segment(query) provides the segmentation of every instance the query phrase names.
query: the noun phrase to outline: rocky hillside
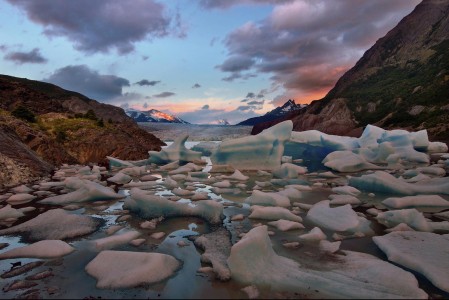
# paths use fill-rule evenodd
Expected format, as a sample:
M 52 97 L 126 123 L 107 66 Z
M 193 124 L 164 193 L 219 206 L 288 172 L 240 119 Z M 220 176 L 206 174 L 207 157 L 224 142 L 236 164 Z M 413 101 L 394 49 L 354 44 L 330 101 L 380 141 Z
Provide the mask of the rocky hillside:
M 65 163 L 103 163 L 107 155 L 130 160 L 136 160 L 148 157 L 147 150 L 159 150 L 164 143 L 151 134 L 139 128 L 135 122 L 125 114 L 121 108 L 101 103 L 74 92 L 68 91 L 51 84 L 8 76 L 0 75 L 0 171 L 0 185 L 17 183 L 24 180 L 13 171 L 19 168 L 27 171 L 21 172 L 35 176 L 46 174 L 55 166 Z
M 392 30 L 384 37 L 378 40 L 363 56 L 354 67 L 344 74 L 338 81 L 335 86 L 323 99 L 312 102 L 306 110 L 301 111 L 292 118 L 295 130 L 317 129 L 328 133 L 358 135 L 366 124 L 374 124 L 388 129 L 397 128 L 416 130 L 426 128 L 431 138 L 449 140 L 449 0 L 424 0 Z M 281 120 L 254 126 L 253 133 L 257 133 Z

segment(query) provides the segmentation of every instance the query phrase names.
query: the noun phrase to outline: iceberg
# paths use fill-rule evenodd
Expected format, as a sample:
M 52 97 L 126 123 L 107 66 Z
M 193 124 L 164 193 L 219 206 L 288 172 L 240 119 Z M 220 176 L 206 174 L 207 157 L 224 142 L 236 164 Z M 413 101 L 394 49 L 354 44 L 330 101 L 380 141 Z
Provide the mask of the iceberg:
M 223 141 L 211 155 L 211 160 L 214 165 L 229 165 L 240 170 L 273 170 L 281 167 L 281 159 L 283 155 L 285 142 L 290 138 L 293 126 L 293 122 L 289 120 L 280 123 L 272 127 L 267 129 L 255 136 L 250 136 L 231 140 Z
M 185 143 L 189 135 L 181 135 L 170 145 L 164 148 L 159 152 L 155 151 L 149 151 L 150 158 L 148 160 L 149 163 L 164 164 L 177 161 L 184 162 L 190 162 L 201 159 L 202 153 L 190 150 L 185 147 Z

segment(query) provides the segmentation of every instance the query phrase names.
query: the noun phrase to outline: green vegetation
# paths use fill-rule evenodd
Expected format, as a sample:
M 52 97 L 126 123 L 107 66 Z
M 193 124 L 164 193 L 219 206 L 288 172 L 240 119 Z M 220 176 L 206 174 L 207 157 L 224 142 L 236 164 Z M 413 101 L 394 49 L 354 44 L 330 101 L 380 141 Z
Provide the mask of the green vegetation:
M 13 116 L 24 120 L 31 123 L 35 123 L 36 121 L 36 117 L 33 112 L 32 112 L 28 109 L 27 108 L 22 106 L 19 106 L 11 112 Z
M 449 103 L 449 40 L 446 40 L 431 49 L 436 51 L 425 64 L 415 61 L 408 61 L 406 66 L 390 66 L 382 68 L 370 76 L 355 82 L 346 88 L 338 97 L 349 99 L 348 106 L 354 113 L 356 119 L 362 126 L 379 121 L 391 113 L 392 115 L 385 125 L 417 126 L 426 121 L 426 127 L 443 122 L 447 122 L 447 112 L 438 108 Z M 412 116 L 406 112 L 416 105 L 426 106 L 426 110 L 416 116 Z M 367 106 L 369 102 L 376 103 L 376 111 L 368 112 Z M 414 91 L 416 87 L 422 87 L 418 90 Z

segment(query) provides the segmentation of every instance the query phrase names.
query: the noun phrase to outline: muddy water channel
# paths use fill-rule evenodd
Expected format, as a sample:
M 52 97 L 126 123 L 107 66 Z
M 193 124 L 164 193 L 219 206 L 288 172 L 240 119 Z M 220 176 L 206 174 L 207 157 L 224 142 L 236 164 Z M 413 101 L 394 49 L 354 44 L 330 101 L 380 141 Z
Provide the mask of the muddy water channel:
M 141 224 L 148 220 L 122 207 L 130 196 L 130 188 L 120 184 L 106 183 L 126 198 L 78 203 L 74 205 L 55 205 L 38 203 L 49 195 L 39 195 L 32 201 L 12 206 L 16 209 L 33 207 L 35 210 L 28 209 L 24 216 L 14 220 L 2 221 L 0 229 L 12 228 L 52 209 L 63 208 L 68 214 L 90 216 L 100 220 L 96 230 L 90 234 L 64 240 L 76 250 L 60 258 L 17 258 L 0 260 L 1 288 L 0 298 L 43 298 L 47 299 L 76 298 L 184 298 L 188 299 L 209 298 L 246 298 L 256 296 L 241 289 L 249 286 L 233 279 L 225 281 L 219 280 L 209 264 L 200 260 L 204 250 L 194 244 L 195 237 L 224 228 L 228 231 L 231 245 L 236 243 L 253 228 L 268 224 L 268 220 L 247 217 L 251 214 L 250 206 L 244 202 L 251 194 L 257 182 L 270 182 L 272 175 L 242 172 L 250 178 L 232 192 L 217 193 L 212 184 L 224 180 L 220 177 L 230 173 L 210 173 L 207 181 L 191 181 L 177 180 L 179 188 L 208 194 L 208 201 L 215 201 L 223 204 L 223 224 L 211 224 L 199 217 L 193 216 L 165 218 L 157 222 L 155 228 L 142 228 Z M 176 258 L 181 266 L 170 276 L 161 282 L 140 285 L 132 288 L 110 289 L 96 288 L 97 280 L 86 272 L 85 268 L 100 252 L 92 246 L 92 241 L 127 232 L 132 230 L 142 234 L 137 238 L 145 240 L 139 245 L 126 242 L 113 246 L 110 250 L 150 253 L 163 253 Z M 316 226 L 307 220 L 307 206 L 329 198 L 332 187 L 346 185 L 347 181 L 346 174 L 328 178 L 319 174 L 330 171 L 318 163 L 305 161 L 300 164 L 309 167 L 309 172 L 299 177 L 296 183 L 310 186 L 311 190 L 301 191 L 300 199 L 292 200 L 290 210 L 303 219 L 303 229 L 281 231 L 269 224 L 268 229 L 273 249 L 277 255 L 291 259 L 312 270 L 325 271 L 330 263 L 338 262 L 338 255 L 321 252 L 318 242 L 302 241 L 299 236 L 310 232 Z M 361 203 L 351 207 L 359 214 L 371 222 L 371 228 L 376 235 L 384 235 L 386 227 L 377 222 L 374 215 L 368 213 L 367 209 L 387 210 L 380 202 L 391 195 L 362 193 L 357 196 Z M 347 250 L 367 253 L 387 262 L 387 256 L 373 243 L 371 235 L 343 239 L 337 254 Z M 159 178 L 149 192 L 155 195 L 162 195 L 175 201 L 196 204 L 188 197 L 175 197 L 172 189 L 163 184 L 168 171 L 161 171 L 155 166 L 147 166 L 144 174 L 132 176 L 134 181 L 149 174 Z M 284 290 L 266 286 L 256 286 L 258 298 L 301 298 L 305 297 L 320 298 L 330 296 L 317 292 Z M 32 243 L 26 234 L 0 235 L 1 253 Z M 420 287 L 432 298 L 449 298 L 449 294 L 435 287 L 423 276 L 411 270 L 407 270 L 416 276 Z M 34 262 L 39 262 L 28 270 L 11 277 L 8 272 Z M 260 189 L 265 192 L 276 192 L 284 189 L 284 185 L 268 184 Z M 62 186 L 53 186 L 48 191 L 55 196 L 67 192 Z M 118 172 L 115 170 L 102 171 L 101 180 L 105 182 L 107 178 Z M 329 241 L 335 241 L 334 232 L 322 229 Z M 202 168 L 206 171 L 211 170 L 210 161 L 207 157 L 202 157 L 209 163 Z M 242 182 L 230 180 L 233 188 Z M 29 186 L 34 190 L 29 194 L 36 194 L 37 186 Z M 81 170 L 82 166 L 66 166 L 72 168 Z M 2 199 L 0 205 L 4 207 L 7 203 Z M 428 219 L 434 220 L 431 214 L 427 214 Z M 152 235 L 163 232 L 162 237 Z M 447 196 L 441 195 L 444 199 L 449 200 Z M 58 227 L 58 221 L 53 226 Z M 20 283 L 13 288 L 14 283 Z

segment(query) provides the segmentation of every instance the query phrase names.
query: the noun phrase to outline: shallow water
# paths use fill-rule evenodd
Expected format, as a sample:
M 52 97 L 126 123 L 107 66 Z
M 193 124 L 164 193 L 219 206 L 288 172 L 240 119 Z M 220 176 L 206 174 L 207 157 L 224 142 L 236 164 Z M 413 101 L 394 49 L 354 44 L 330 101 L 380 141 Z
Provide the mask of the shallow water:
M 81 209 L 71 211 L 72 214 L 82 214 L 102 218 L 105 224 L 97 231 L 87 236 L 67 241 L 78 250 L 60 259 L 46 260 L 45 264 L 25 274 L 0 280 L 2 288 L 17 280 L 22 280 L 27 276 L 51 268 L 54 276 L 38 281 L 38 285 L 31 289 L 37 289 L 41 297 L 51 299 L 96 297 L 117 299 L 122 298 L 159 298 L 163 299 L 178 298 L 247 298 L 246 294 L 240 290 L 244 286 L 235 281 L 221 282 L 212 274 L 197 273 L 198 268 L 209 265 L 200 261 L 201 252 L 187 237 L 207 233 L 215 229 L 202 219 L 191 217 L 184 217 L 165 219 L 153 230 L 140 228 L 140 223 L 146 221 L 133 213 L 130 220 L 118 222 L 124 199 L 96 203 L 85 203 Z M 89 243 L 89 241 L 108 236 L 105 230 L 114 224 L 124 226 L 118 233 L 132 229 L 142 233 L 141 237 L 146 239 L 145 243 L 138 247 L 126 244 L 113 248 L 115 250 L 143 252 L 157 252 L 171 255 L 183 263 L 181 268 L 170 278 L 160 283 L 128 289 L 104 290 L 95 288 L 96 280 L 87 274 L 84 268 L 98 253 Z M 264 177 L 257 176 L 253 173 L 246 173 L 250 177 L 245 190 L 238 194 L 227 194 L 217 195 L 211 192 L 211 186 L 206 184 L 197 190 L 208 192 L 211 199 L 222 202 L 233 203 L 234 206 L 225 206 L 223 224 L 230 231 L 232 243 L 238 242 L 240 234 L 248 232 L 256 223 L 267 224 L 267 221 L 250 219 L 245 217 L 243 221 L 231 221 L 230 217 L 237 214 L 250 215 L 249 206 L 243 202 L 249 195 L 256 180 L 261 181 Z M 297 241 L 298 236 L 311 230 L 314 226 L 304 219 L 305 229 L 282 232 L 268 226 L 275 233 L 271 237 L 273 248 L 277 254 L 290 258 L 312 269 L 326 269 L 326 257 L 320 255 L 316 244 L 303 243 L 296 249 L 285 248 L 282 243 Z M 346 182 L 346 176 L 342 175 L 337 178 L 327 179 L 312 175 L 305 175 L 300 178 L 310 183 L 323 182 L 325 186 L 313 186 L 312 191 L 302 192 L 303 196 L 301 203 L 313 204 L 326 199 L 331 193 L 329 184 Z M 369 237 L 342 240 L 341 249 L 368 253 L 386 261 L 385 256 Z M 433 297 L 449 298 L 449 294 L 437 289 L 422 276 L 416 274 L 421 287 Z M 261 298 L 299 298 L 299 294 L 269 290 L 261 288 Z M 4 251 L 28 244 L 19 236 L 0 236 L 0 243 L 5 242 L 11 244 Z M 379 194 L 372 197 L 363 192 L 358 198 L 364 203 L 381 206 L 380 202 L 390 195 Z M 10 270 L 11 263 L 19 261 L 23 264 L 37 259 L 20 259 L 0 260 L 0 273 Z M 314 171 L 329 171 L 316 162 L 305 161 L 304 164 Z M 16 297 L 27 291 L 25 290 L 3 292 L 0 297 L 3 299 Z M 44 211 L 55 207 L 36 203 L 39 199 L 21 206 L 36 206 Z M 372 227 L 377 234 L 383 234 L 384 227 L 374 221 Z M 159 240 L 149 237 L 153 232 L 166 232 L 165 237 Z M 358 212 L 366 213 L 367 206 L 353 208 Z M 276 191 L 282 187 L 274 185 L 263 190 Z M 164 188 L 157 188 L 158 193 L 171 193 Z M 129 190 L 120 188 L 120 194 L 129 195 Z M 181 247 L 176 244 L 182 239 L 188 246 Z M 329 240 L 332 240 L 332 232 L 324 231 Z M 186 146 L 190 148 L 199 142 L 187 142 Z M 98 206 L 108 206 L 104 211 L 98 211 Z M 305 219 L 307 211 L 303 211 L 298 215 Z M 25 221 L 31 217 L 19 219 L 15 224 Z M 151 172 L 156 175 L 166 176 L 165 172 L 159 173 Z M 316 293 L 317 299 L 324 296 Z M 187 198 L 179 200 L 190 202 Z M 375 219 L 367 214 L 369 220 Z M 211 167 L 205 166 L 204 171 Z M 181 184 L 182 189 L 186 185 Z

